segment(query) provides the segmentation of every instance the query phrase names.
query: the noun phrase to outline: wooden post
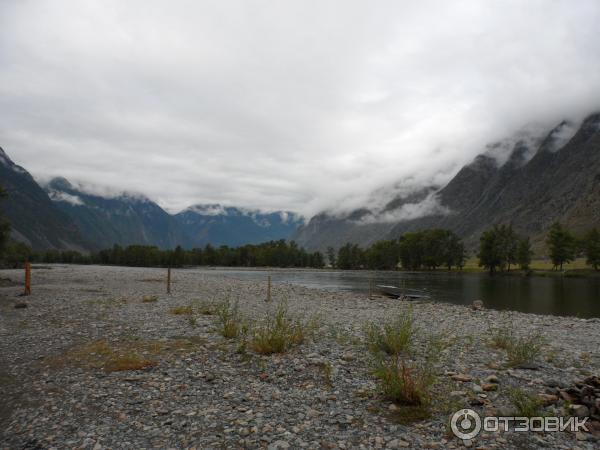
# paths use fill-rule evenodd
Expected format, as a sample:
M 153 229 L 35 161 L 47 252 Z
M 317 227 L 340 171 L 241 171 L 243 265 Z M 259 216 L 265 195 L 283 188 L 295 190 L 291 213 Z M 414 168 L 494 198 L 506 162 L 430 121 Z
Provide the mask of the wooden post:
M 171 267 L 168 267 L 167 276 L 167 294 L 170 294 L 171 292 Z
M 24 295 L 31 295 L 31 264 L 27 261 L 25 264 L 25 288 Z
M 373 292 L 373 281 L 372 276 L 369 280 L 369 300 L 373 299 L 372 298 Z
M 267 297 L 266 301 L 269 302 L 271 301 L 271 277 L 269 274 L 268 278 L 267 293 Z

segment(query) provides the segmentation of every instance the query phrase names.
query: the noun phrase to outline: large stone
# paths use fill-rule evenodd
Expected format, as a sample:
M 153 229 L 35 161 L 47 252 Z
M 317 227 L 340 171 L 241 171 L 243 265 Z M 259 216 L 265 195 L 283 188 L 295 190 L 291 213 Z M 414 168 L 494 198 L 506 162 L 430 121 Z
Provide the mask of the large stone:
M 472 381 L 472 377 L 470 375 L 464 374 L 459 374 L 461 373 L 453 375 L 452 374 L 451 378 L 456 381 L 464 382 L 468 382 Z
M 541 393 L 537 395 L 541 402 L 546 406 L 555 403 L 559 400 L 558 396 L 550 394 Z
M 475 300 L 472 305 L 472 309 L 475 310 L 482 310 L 484 307 L 483 301 L 481 300 Z
M 569 406 L 569 408 L 570 412 L 575 416 L 580 418 L 587 417 L 591 414 L 587 406 L 579 404 L 573 404 Z

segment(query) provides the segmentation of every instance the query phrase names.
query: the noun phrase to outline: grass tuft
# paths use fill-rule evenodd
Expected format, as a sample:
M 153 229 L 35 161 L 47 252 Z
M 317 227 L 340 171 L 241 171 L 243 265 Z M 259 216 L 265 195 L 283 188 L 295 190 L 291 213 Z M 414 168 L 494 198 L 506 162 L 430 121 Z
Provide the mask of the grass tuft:
M 283 353 L 295 346 L 302 344 L 307 336 L 311 333 L 316 326 L 315 321 L 306 323 L 300 319 L 290 317 L 288 311 L 286 302 L 280 302 L 274 312 L 269 311 L 261 324 L 257 325 L 253 331 L 252 338 L 250 342 L 250 348 L 259 353 L 264 354 Z
M 505 326 L 492 331 L 492 335 L 490 343 L 492 347 L 502 349 L 506 351 L 508 360 L 509 367 L 516 367 L 533 363 L 538 357 L 545 342 L 545 340 L 541 334 L 536 333 L 526 336 L 518 336 L 511 326 Z
M 407 315 L 398 317 L 381 325 L 372 322 L 367 324 L 365 328 L 365 334 L 369 350 L 373 353 L 383 352 L 389 355 L 398 355 L 402 353 L 410 353 L 414 335 L 414 328 L 413 323 L 412 314 L 410 311 Z
M 397 355 L 395 355 L 390 358 L 377 358 L 374 371 L 375 377 L 379 380 L 382 393 L 385 398 L 395 403 L 407 406 L 428 406 L 431 402 L 431 388 L 436 380 L 435 374 L 432 366 L 428 363 L 419 364 L 415 363 L 410 364 L 403 358 Z
M 158 296 L 144 296 L 142 300 L 143 303 L 154 303 L 158 301 Z
M 237 301 L 232 304 L 229 300 L 227 300 L 216 306 L 215 311 L 217 319 L 217 323 L 219 332 L 223 337 L 230 339 L 236 338 L 239 336 L 243 326 L 243 320 L 239 311 L 239 305 Z
M 509 388 L 508 393 L 509 399 L 515 408 L 515 417 L 539 417 L 543 416 L 543 402 L 537 397 L 519 388 Z

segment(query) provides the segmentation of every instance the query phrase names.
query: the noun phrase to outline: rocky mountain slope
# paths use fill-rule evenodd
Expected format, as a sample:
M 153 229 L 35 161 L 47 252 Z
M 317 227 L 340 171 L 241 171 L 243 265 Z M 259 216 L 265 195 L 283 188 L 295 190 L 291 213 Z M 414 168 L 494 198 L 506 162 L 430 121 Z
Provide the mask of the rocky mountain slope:
M 357 219 L 369 213 L 361 210 L 339 217 L 323 214 L 317 215 L 294 236 L 300 244 L 309 249 L 322 249 L 326 246 L 323 237 L 336 229 L 340 232 L 332 243 L 338 246 L 345 242 L 353 242 L 366 246 L 378 239 L 395 238 L 408 231 L 434 227 L 449 228 L 463 237 L 469 247 L 474 248 L 482 231 L 494 224 L 511 223 L 519 233 L 532 237 L 536 249 L 541 250 L 545 231 L 557 219 L 579 234 L 594 226 L 600 226 L 600 120 L 600 114 L 592 114 L 579 126 L 566 122 L 561 123 L 539 140 L 518 140 L 513 145 L 508 159 L 500 165 L 494 155 L 494 145 L 475 158 L 473 162 L 461 169 L 447 185 L 422 201 L 435 201 L 438 208 L 420 208 L 425 212 L 419 217 L 400 218 L 393 223 L 365 224 Z M 391 209 L 397 211 L 406 205 L 401 201 Z M 412 209 L 418 209 L 419 202 L 415 202 Z
M 104 197 L 90 194 L 76 188 L 63 178 L 54 178 L 46 187 L 46 191 L 58 209 L 73 219 L 80 231 L 91 243 L 94 250 L 110 247 L 115 244 L 123 245 L 134 244 L 155 245 L 161 248 L 173 248 L 178 245 L 189 246 L 189 240 L 175 219 L 154 202 L 142 196 L 122 194 L 114 197 Z
M 218 205 L 196 205 L 176 214 L 175 218 L 189 238 L 193 247 L 203 246 L 207 244 L 237 246 L 249 243 L 258 243 L 271 240 L 286 239 L 291 236 L 303 222 L 300 217 L 291 213 L 283 212 L 265 213 Z
M 0 184 L 6 189 L 8 197 L 0 200 L 0 211 L 10 221 L 12 228 L 12 237 L 35 248 L 52 249 L 64 249 L 85 250 L 89 245 L 80 232 L 76 224 L 71 217 L 56 207 L 47 194 L 24 168 L 15 164 L 0 147 Z
M 0 148 L 0 183 L 8 192 L 8 197 L 0 201 L 0 211 L 12 224 L 12 238 L 24 242 L 36 249 L 72 249 L 86 252 L 110 247 L 115 244 L 124 245 L 138 244 L 145 245 L 155 245 L 161 248 L 173 248 L 178 245 L 188 248 L 209 244 L 234 246 L 289 238 L 301 223 L 299 217 L 287 212 L 264 213 L 214 205 L 191 207 L 176 215 L 171 215 L 154 202 L 142 195 L 126 194 L 111 196 L 96 195 L 75 186 L 63 178 L 54 178 L 42 188 L 25 169 L 13 163 L 4 151 Z

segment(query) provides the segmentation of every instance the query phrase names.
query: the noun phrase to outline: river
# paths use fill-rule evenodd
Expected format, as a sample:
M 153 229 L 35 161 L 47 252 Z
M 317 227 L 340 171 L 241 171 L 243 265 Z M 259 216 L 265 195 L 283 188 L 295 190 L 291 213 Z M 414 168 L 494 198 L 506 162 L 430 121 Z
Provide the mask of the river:
M 489 308 L 550 315 L 575 316 L 585 318 L 600 317 L 600 278 L 573 278 L 533 276 L 529 277 L 515 276 L 490 276 L 485 273 L 416 272 L 307 270 L 279 269 L 268 270 L 223 268 L 198 268 L 192 269 L 206 275 L 218 275 L 242 280 L 265 281 L 270 274 L 273 283 L 286 282 L 319 289 L 368 293 L 370 279 L 375 284 L 388 284 L 410 289 L 421 289 L 426 291 L 433 301 L 448 302 L 469 305 L 475 300 L 480 299 Z

